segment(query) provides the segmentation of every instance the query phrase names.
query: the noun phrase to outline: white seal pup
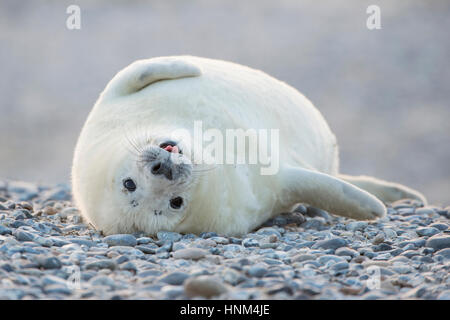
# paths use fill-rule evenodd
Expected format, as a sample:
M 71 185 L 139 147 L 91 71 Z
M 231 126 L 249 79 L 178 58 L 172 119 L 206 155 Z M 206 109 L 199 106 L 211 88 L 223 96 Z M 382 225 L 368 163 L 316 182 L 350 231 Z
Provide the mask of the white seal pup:
M 93 108 L 81 132 L 75 149 L 72 172 L 73 199 L 87 221 L 106 234 L 142 232 L 153 234 L 162 230 L 190 233 L 212 231 L 226 235 L 241 235 L 249 232 L 277 214 L 288 211 L 297 203 L 305 203 L 338 215 L 360 220 L 371 220 L 385 215 L 386 209 L 383 203 L 405 198 L 411 198 L 426 201 L 420 193 L 403 186 L 368 177 L 352 177 L 339 174 L 338 149 L 335 137 L 319 111 L 296 89 L 260 71 L 229 62 L 188 56 L 173 56 L 136 61 L 121 71 L 110 81 Z M 203 165 L 191 160 L 198 156 L 192 139 L 174 137 L 175 131 L 195 135 L 195 121 L 201 121 L 203 130 L 213 129 L 219 132 L 234 129 L 278 130 L 278 144 L 268 146 L 272 168 L 260 163 Z M 264 169 L 273 169 L 273 174 L 261 174 Z M 236 152 L 234 148 L 225 152 Z

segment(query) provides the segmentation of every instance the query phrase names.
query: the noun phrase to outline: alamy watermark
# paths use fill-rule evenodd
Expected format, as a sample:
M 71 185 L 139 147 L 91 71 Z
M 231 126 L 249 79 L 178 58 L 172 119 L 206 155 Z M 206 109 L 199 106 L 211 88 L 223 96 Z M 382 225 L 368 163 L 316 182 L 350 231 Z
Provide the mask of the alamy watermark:
M 81 28 L 81 10 L 79 6 L 77 5 L 71 5 L 67 7 L 66 12 L 69 15 L 66 20 L 66 25 L 67 29 L 72 30 L 80 30 Z
M 367 7 L 366 12 L 369 15 L 366 21 L 366 25 L 369 30 L 372 30 L 381 29 L 381 10 L 379 6 L 377 5 L 371 5 Z
M 191 161 L 195 164 L 218 165 L 224 164 L 231 165 L 249 164 L 250 165 L 260 165 L 260 175 L 273 175 L 278 174 L 280 153 L 279 152 L 279 129 L 245 129 L 239 128 L 222 130 L 215 128 L 211 128 L 204 130 L 202 121 L 194 121 L 193 136 L 189 130 L 183 129 L 179 129 L 172 132 L 171 137 L 174 141 L 181 141 L 190 146 L 193 153 Z
M 368 275 L 369 273 L 369 277 L 366 281 L 366 284 L 367 288 L 371 290 L 380 289 L 381 285 L 381 272 L 379 267 L 377 266 L 369 266 L 367 269 Z

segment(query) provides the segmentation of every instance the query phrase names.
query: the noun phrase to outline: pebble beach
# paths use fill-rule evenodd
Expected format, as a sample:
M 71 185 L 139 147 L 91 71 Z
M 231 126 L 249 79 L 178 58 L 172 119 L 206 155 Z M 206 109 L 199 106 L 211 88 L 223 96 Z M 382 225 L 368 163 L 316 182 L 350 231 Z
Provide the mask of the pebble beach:
M 71 201 L 70 186 L 63 184 L 46 186 L 23 182 L 0 180 L 0 299 L 270 299 L 443 299 L 450 300 L 450 207 L 443 208 L 408 200 L 398 201 L 388 206 L 388 216 L 373 222 L 356 221 L 333 216 L 322 210 L 301 205 L 292 213 L 282 214 L 250 233 L 239 238 L 207 232 L 198 235 L 159 231 L 157 235 L 135 234 L 123 234 L 104 236 L 84 221 Z

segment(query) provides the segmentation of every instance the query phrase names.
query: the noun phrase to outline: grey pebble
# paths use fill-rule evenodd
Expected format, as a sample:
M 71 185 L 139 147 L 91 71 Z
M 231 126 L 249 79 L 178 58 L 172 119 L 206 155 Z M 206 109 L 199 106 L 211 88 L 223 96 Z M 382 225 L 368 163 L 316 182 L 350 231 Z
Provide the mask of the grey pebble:
M 441 256 L 446 260 L 450 260 L 450 248 L 444 248 L 446 249 L 442 249 L 434 253 L 435 256 Z
M 159 278 L 161 279 L 158 279 L 162 282 L 172 285 L 181 285 L 183 284 L 185 280 L 189 278 L 189 274 L 182 272 L 176 271 L 171 273 L 170 273 Z
M 47 286 L 44 288 L 44 292 L 47 294 L 58 294 L 69 295 L 73 292 L 65 285 L 58 284 L 55 284 Z
M 157 233 L 157 239 L 165 242 L 167 241 L 176 242 L 180 240 L 181 240 L 182 236 L 181 234 L 174 232 L 165 231 L 161 231 Z
M 136 238 L 132 235 L 128 234 L 117 234 L 113 235 L 109 235 L 102 240 L 110 246 L 128 246 L 132 247 L 136 246 L 137 242 Z
M 344 269 L 348 269 L 349 267 L 349 263 L 345 262 L 339 262 L 331 266 L 332 270 L 336 271 L 340 271 Z
M 56 257 L 52 256 L 48 256 L 38 255 L 40 256 L 36 256 L 36 262 L 39 266 L 40 267 L 46 269 L 57 269 L 61 268 L 62 265 L 60 260 Z
M 85 265 L 85 268 L 88 270 L 92 269 L 96 270 L 103 269 L 108 269 L 112 270 L 116 269 L 117 265 L 113 260 L 109 260 L 103 259 L 104 260 L 100 260 L 92 262 L 91 262 Z
M 228 291 L 227 287 L 217 278 L 210 276 L 201 276 L 189 279 L 184 283 L 184 290 L 186 295 L 191 298 L 200 296 L 201 297 L 209 298 L 223 294 Z
M 427 236 L 429 237 L 437 234 L 440 233 L 440 230 L 436 228 L 432 227 L 423 227 L 421 228 L 417 228 L 416 231 L 419 236 Z
M 157 249 L 159 249 L 159 247 L 157 245 L 153 244 L 147 244 L 145 245 L 137 245 L 135 248 L 141 251 L 146 254 L 155 254 Z
M 321 264 L 324 265 L 328 263 L 329 261 L 338 262 L 345 262 L 345 259 L 342 257 L 335 255 L 324 255 L 320 257 L 319 257 L 317 261 Z
M 154 243 L 154 240 L 152 238 L 146 237 L 141 237 L 136 239 L 138 245 L 153 243 Z
M 254 277 L 260 278 L 264 276 L 267 272 L 267 268 L 261 265 L 253 265 L 247 271 L 249 276 Z
M 357 231 L 361 231 L 365 229 L 368 225 L 368 223 L 363 221 L 352 221 L 346 225 L 346 230 L 354 232 Z
M 93 286 L 106 286 L 110 288 L 114 288 L 116 285 L 115 281 L 109 277 L 104 275 L 98 275 L 93 277 L 89 280 L 89 284 Z
M 229 244 L 230 241 L 227 238 L 223 237 L 210 237 L 212 238 L 208 238 L 213 241 L 214 241 L 218 244 Z
M 11 229 L 6 227 L 2 225 L 0 225 L 0 235 L 3 235 L 12 234 L 12 230 Z
M 28 232 L 18 229 L 16 230 L 14 230 L 13 234 L 16 238 L 17 240 L 22 241 L 33 241 L 34 237 L 34 235 Z
M 430 247 L 436 250 L 440 250 L 446 248 L 450 248 L 450 235 L 435 235 L 427 240 L 426 242 L 426 246 L 429 247 Z
M 448 225 L 443 223 L 436 223 L 432 224 L 428 227 L 432 227 L 437 229 L 441 231 L 444 231 L 448 229 Z
M 245 247 L 257 247 L 259 246 L 259 242 L 256 240 L 252 238 L 247 238 L 242 241 L 242 245 Z
M 340 256 L 347 256 L 354 257 L 359 256 L 359 254 L 356 250 L 346 247 L 342 247 L 337 249 L 336 248 L 335 255 Z
M 341 238 L 336 237 L 336 238 L 325 240 L 321 240 L 316 242 L 312 247 L 312 248 L 317 249 L 317 248 L 324 249 L 333 249 L 335 250 L 341 247 L 343 247 L 347 245 L 347 241 Z
M 446 290 L 442 292 L 437 296 L 438 301 L 439 300 L 450 300 L 450 290 Z
M 205 257 L 208 253 L 207 251 L 199 248 L 188 248 L 184 249 L 178 250 L 172 253 L 172 256 L 176 259 L 182 259 L 199 260 Z

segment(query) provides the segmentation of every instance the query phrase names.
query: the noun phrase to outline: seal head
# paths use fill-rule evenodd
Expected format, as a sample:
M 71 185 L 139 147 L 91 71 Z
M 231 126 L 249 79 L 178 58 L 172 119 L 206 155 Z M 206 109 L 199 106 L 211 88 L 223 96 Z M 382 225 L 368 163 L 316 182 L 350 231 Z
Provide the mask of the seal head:
M 137 61 L 118 73 L 109 83 L 91 112 L 80 135 L 75 152 L 72 173 L 73 194 L 76 204 L 81 210 L 85 219 L 106 234 L 142 232 L 153 234 L 160 230 L 171 230 L 184 219 L 190 202 L 193 186 L 195 182 L 192 163 L 184 153 L 184 149 L 181 143 L 163 134 L 168 130 L 153 128 L 151 133 L 145 127 L 145 118 L 138 126 L 136 122 L 138 117 L 126 117 L 134 114 L 131 108 L 127 110 L 124 106 L 133 105 L 133 100 L 138 92 L 156 82 L 197 76 L 201 74 L 200 69 L 187 62 L 169 57 L 147 61 Z M 128 130 L 134 126 L 131 136 Z

